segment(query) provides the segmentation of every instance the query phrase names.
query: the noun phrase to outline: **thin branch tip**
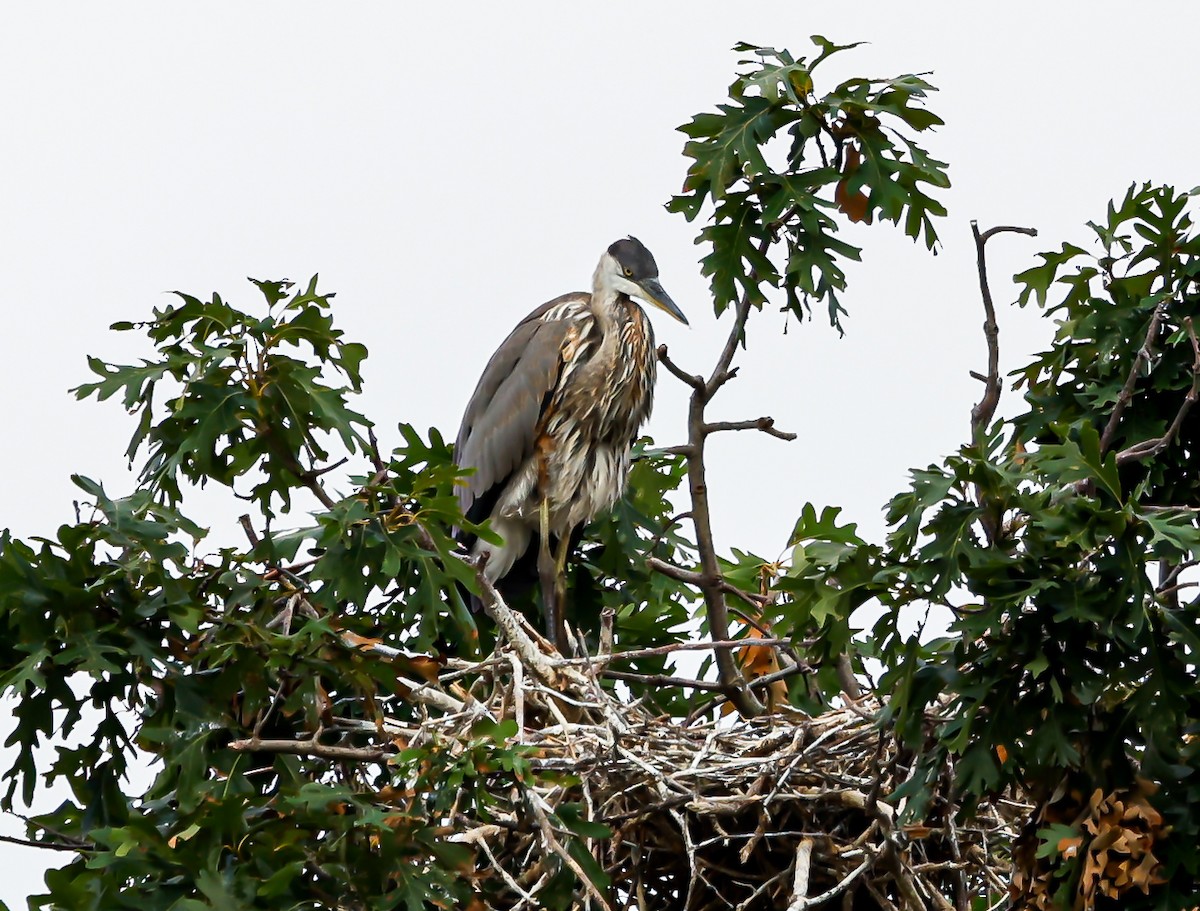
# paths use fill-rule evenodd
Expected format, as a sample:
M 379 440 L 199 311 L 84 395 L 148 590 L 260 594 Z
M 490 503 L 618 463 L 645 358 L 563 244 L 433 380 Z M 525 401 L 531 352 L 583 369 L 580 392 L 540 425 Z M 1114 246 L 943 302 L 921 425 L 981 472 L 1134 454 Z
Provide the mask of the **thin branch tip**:
M 701 390 L 704 386 L 704 381 L 702 377 L 688 373 L 672 361 L 669 355 L 667 346 L 663 344 L 657 348 L 658 360 L 671 374 L 694 390 Z

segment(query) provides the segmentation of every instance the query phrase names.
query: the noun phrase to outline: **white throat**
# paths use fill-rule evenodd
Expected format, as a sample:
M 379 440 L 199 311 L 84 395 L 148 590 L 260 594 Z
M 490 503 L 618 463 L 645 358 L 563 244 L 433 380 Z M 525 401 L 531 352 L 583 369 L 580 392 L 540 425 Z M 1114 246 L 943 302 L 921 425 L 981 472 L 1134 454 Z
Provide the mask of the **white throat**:
M 592 301 L 593 310 L 598 314 L 609 315 L 615 311 L 621 294 L 640 297 L 641 292 L 637 285 L 626 278 L 620 265 L 612 255 L 606 252 L 601 257 L 593 276 Z

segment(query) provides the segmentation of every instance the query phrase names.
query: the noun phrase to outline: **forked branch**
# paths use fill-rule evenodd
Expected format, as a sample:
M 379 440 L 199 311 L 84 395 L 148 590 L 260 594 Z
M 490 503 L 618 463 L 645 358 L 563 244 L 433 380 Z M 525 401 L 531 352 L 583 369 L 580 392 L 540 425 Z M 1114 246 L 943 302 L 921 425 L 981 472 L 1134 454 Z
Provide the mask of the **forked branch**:
M 694 581 L 704 597 L 711 638 L 718 641 L 729 640 L 729 614 L 724 583 L 713 538 L 704 459 L 704 447 L 708 434 L 719 430 L 756 429 L 787 439 L 789 435 L 775 430 L 769 417 L 754 421 L 711 424 L 705 420 L 705 408 L 719 388 L 737 374 L 731 367 L 738 345 L 742 341 L 751 306 L 750 294 L 746 290 L 738 302 L 729 335 L 708 379 L 687 373 L 671 361 L 664 346 L 659 349 L 659 359 L 668 370 L 692 389 L 689 408 L 687 445 L 676 448 L 686 459 L 692 517 L 701 568 Z M 754 717 L 763 713 L 764 707 L 747 686 L 730 651 L 719 648 L 715 654 L 720 681 L 728 689 L 729 697 L 743 717 Z M 769 235 L 759 244 L 759 253 L 765 254 L 771 243 Z M 752 286 L 755 278 L 752 274 L 747 286 Z
M 1037 236 L 1037 229 L 1013 226 L 997 226 L 980 233 L 978 222 L 973 220 L 971 226 L 976 246 L 978 275 L 985 314 L 984 331 L 988 348 L 988 366 L 986 376 L 981 377 L 985 384 L 984 395 L 971 411 L 971 424 L 973 438 L 991 423 L 1000 399 L 1001 387 L 999 368 L 998 324 L 996 320 L 995 308 L 988 281 L 985 250 L 987 241 L 996 234 L 1008 232 L 1022 234 L 1033 237 Z
M 988 350 L 988 363 L 986 376 L 972 372 L 972 376 L 982 380 L 985 386 L 984 395 L 971 411 L 971 426 L 972 440 L 979 439 L 994 419 L 1001 393 L 1001 383 L 999 373 L 999 329 L 987 274 L 986 255 L 986 242 L 997 234 L 1006 232 L 1037 236 L 1037 229 L 1011 226 L 997 226 L 980 233 L 977 221 L 972 220 L 971 225 L 976 247 L 978 275 L 982 300 L 985 312 L 984 332 Z M 986 508 L 981 523 L 989 542 L 995 543 L 1000 529 L 1000 520 Z M 984 505 L 982 494 L 977 488 L 976 495 L 980 503 Z

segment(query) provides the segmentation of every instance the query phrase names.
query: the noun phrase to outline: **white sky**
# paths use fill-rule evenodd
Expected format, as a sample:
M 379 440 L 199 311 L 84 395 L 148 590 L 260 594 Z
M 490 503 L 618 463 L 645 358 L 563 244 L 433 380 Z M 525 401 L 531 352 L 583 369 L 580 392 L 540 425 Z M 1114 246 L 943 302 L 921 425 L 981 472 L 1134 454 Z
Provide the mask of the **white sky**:
M 999 305 L 1015 296 L 1008 279 L 1038 251 L 1087 238 L 1082 226 L 1135 179 L 1195 186 L 1199 128 L 1193 112 L 1200 62 L 1193 50 L 1198 15 L 1190 3 L 1072 3 L 731 2 L 686 3 L 228 4 L 5 4 L 0 10 L 0 277 L 8 319 L 0 341 L 4 427 L 0 521 L 20 535 L 48 534 L 71 517 L 71 471 L 102 479 L 114 494 L 131 484 L 121 456 L 132 427 L 116 404 L 75 403 L 65 389 L 89 379 L 85 354 L 123 361 L 145 353 L 133 334 L 107 333 L 110 322 L 144 317 L 174 289 L 249 303 L 257 293 L 244 277 L 305 279 L 315 271 L 337 298 L 340 325 L 371 348 L 361 406 L 390 448 L 398 419 L 453 434 L 464 404 L 490 351 L 528 310 L 561 292 L 585 288 L 600 252 L 615 238 L 634 233 L 656 253 L 664 285 L 691 318 L 693 329 L 657 318 L 657 333 L 684 367 L 707 372 L 727 330 L 713 318 L 692 240 L 698 228 L 662 210 L 686 170 L 676 126 L 725 99 L 741 40 L 807 52 L 809 34 L 872 44 L 846 55 L 838 76 L 933 70 L 934 108 L 948 123 L 924 145 L 952 167 L 943 250 L 934 258 L 889 226 L 853 230 L 866 262 L 850 270 L 848 335 L 841 340 L 821 319 L 780 332 L 776 315 L 757 319 L 741 375 L 711 407 L 716 420 L 770 416 L 802 437 L 792 445 L 751 433 L 713 439 L 709 477 L 720 542 L 772 557 L 780 551 L 803 502 L 841 505 L 874 536 L 882 532 L 881 505 L 904 484 L 907 469 L 938 459 L 962 442 L 985 356 L 969 220 L 1035 226 L 1039 239 L 1003 235 L 991 243 L 993 290 Z M 41 887 L 41 865 L 64 858 L 0 844 L 0 898 L 16 907 Z M 1010 370 L 1050 338 L 1047 323 L 1001 306 L 1002 366 Z M 686 390 L 664 374 L 650 431 L 665 445 L 682 439 Z M 207 521 L 237 513 L 212 503 L 198 510 Z M 23 835 L 23 825 L 7 818 L 0 831 Z

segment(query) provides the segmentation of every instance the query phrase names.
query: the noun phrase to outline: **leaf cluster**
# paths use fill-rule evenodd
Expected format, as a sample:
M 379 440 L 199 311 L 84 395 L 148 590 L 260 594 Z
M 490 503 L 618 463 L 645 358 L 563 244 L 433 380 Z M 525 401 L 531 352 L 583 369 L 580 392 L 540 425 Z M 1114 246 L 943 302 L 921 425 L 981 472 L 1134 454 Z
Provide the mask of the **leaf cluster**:
M 180 479 L 202 485 L 210 480 L 228 486 L 258 468 L 267 476 L 252 487 L 250 497 L 270 513 L 276 500 L 287 508 L 293 488 L 310 484 L 319 463 L 329 458 L 322 438 L 334 433 L 351 453 L 364 451 L 366 420 L 348 407 L 347 395 L 361 388 L 360 364 L 367 354 L 363 344 L 343 341 L 342 332 L 333 328 L 330 304 L 333 295 L 319 294 L 315 275 L 306 288 L 289 296 L 289 281 L 253 281 L 266 301 L 268 311 L 259 317 L 238 309 L 214 294 L 209 302 L 178 292 L 180 303 L 156 312 L 151 322 L 114 324 L 114 330 L 143 330 L 156 346 L 156 355 L 137 365 L 112 365 L 92 356 L 88 365 L 101 379 L 73 389 L 77 397 L 118 398 L 139 421 L 126 452 L 131 465 L 144 445 L 149 453 L 141 472 L 141 484 L 170 504 L 181 500 Z M 156 417 L 155 396 L 161 382 L 174 380 L 164 414 Z M 323 379 L 322 365 L 327 366 L 340 385 L 330 385 Z
M 838 45 L 820 36 L 812 36 L 818 51 L 810 60 L 781 50 L 740 43 L 734 50 L 754 55 L 729 88 L 730 101 L 680 127 L 689 138 L 684 154 L 692 159 L 682 193 L 671 200 L 667 208 L 694 220 L 710 205 L 708 218 L 696 241 L 711 247 L 702 260 L 718 314 L 743 295 L 757 308 L 767 302 L 767 290 L 783 288 L 786 310 L 803 320 L 813 299 L 826 305 L 831 323 L 841 331 L 844 311 L 840 296 L 847 286 L 843 263 L 861 259 L 861 249 L 838 235 L 838 214 L 863 223 L 878 219 L 902 225 L 906 234 L 933 249 L 938 239 L 932 219 L 947 211 L 930 193 L 950 187 L 945 163 L 932 158 L 914 137 L 943 123 L 923 102 L 934 87 L 919 75 L 908 74 L 889 79 L 853 78 L 818 92 L 815 70 L 833 56 L 859 45 Z M 773 259 L 766 251 L 778 238 L 784 241 L 782 258 Z

